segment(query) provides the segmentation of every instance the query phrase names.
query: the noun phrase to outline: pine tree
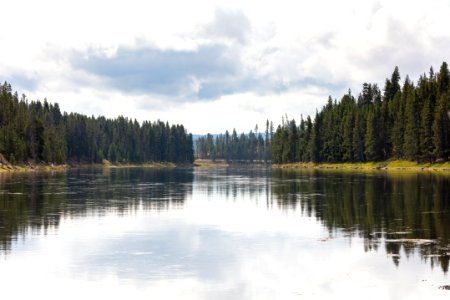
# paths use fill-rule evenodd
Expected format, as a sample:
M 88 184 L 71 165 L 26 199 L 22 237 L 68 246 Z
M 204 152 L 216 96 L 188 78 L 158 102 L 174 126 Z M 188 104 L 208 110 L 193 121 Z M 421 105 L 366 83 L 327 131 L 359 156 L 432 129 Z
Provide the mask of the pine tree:
M 435 109 L 433 125 L 432 126 L 433 136 L 432 140 L 434 145 L 433 154 L 436 158 L 440 158 L 448 161 L 449 151 L 449 119 L 447 107 L 448 107 L 447 100 L 448 95 L 442 94 L 438 97 Z
M 287 158 L 287 162 L 294 162 L 296 158 L 298 143 L 299 142 L 298 135 L 298 131 L 295 120 L 291 120 L 288 124 L 288 138 L 287 145 L 288 151 Z
M 350 91 L 349 91 L 348 95 L 346 95 L 342 98 L 341 103 L 344 109 L 343 114 L 341 127 L 342 137 L 342 160 L 345 161 L 350 162 L 354 160 L 353 146 L 353 142 L 354 132 L 353 134 L 355 124 L 354 115 L 355 103 Z
M 400 92 L 395 95 L 392 103 L 391 110 L 393 117 L 393 124 L 391 133 L 392 151 L 395 158 L 400 159 L 404 156 L 403 152 L 404 136 L 404 112 L 403 97 Z
M 414 86 L 410 84 L 408 78 L 405 84 L 404 90 L 406 104 L 405 111 L 405 126 L 404 137 L 403 152 L 407 160 L 414 160 L 418 161 L 419 157 L 419 134 L 418 121 L 420 117 L 419 113 L 419 109 L 416 98 L 415 93 Z
M 433 142 L 432 138 L 433 134 L 432 129 L 434 111 L 435 97 L 436 90 L 435 85 L 434 71 L 430 67 L 430 79 L 425 74 L 420 77 L 416 93 L 418 107 L 420 115 L 419 130 L 419 146 L 420 160 L 431 163 L 434 161 L 433 150 Z
M 379 155 L 378 134 L 377 121 L 376 123 L 377 118 L 375 110 L 371 110 L 368 114 L 366 122 L 365 146 L 365 157 L 367 161 L 375 161 L 379 160 Z
M 311 137 L 309 140 L 308 147 L 309 157 L 312 162 L 317 163 L 321 161 L 320 153 L 321 145 L 321 141 L 320 137 L 321 133 L 321 129 L 322 121 L 320 116 L 316 111 L 316 116 L 313 123 L 311 133 Z
M 365 130 L 367 125 L 365 120 L 363 119 L 362 114 L 361 112 L 357 111 L 355 114 L 355 126 L 353 132 L 353 136 L 352 140 L 353 144 L 352 149 L 353 149 L 354 161 L 359 162 L 363 161 L 365 160 L 364 151 L 365 153 L 364 144 L 364 140 L 365 142 L 364 136 Z
M 398 67 L 396 66 L 391 76 L 391 80 L 386 79 L 385 90 L 385 94 L 384 99 L 389 102 L 389 101 L 393 100 L 397 92 L 401 91 L 400 82 L 400 75 Z
M 298 143 L 296 157 L 295 161 L 303 161 L 304 154 L 306 150 L 307 144 L 306 136 L 306 132 L 305 121 L 303 120 L 303 116 L 301 116 L 300 123 L 298 130 Z
M 302 160 L 304 162 L 308 162 L 312 161 L 311 152 L 309 149 L 309 146 L 311 142 L 312 137 L 313 125 L 310 115 L 309 117 L 309 114 L 306 120 L 306 123 L 305 128 L 306 126 L 305 141 L 305 149 L 303 153 Z
M 450 74 L 447 63 L 443 61 L 443 64 L 442 64 L 439 72 L 437 78 L 438 90 L 438 94 L 441 95 L 445 94 L 449 91 L 450 83 Z

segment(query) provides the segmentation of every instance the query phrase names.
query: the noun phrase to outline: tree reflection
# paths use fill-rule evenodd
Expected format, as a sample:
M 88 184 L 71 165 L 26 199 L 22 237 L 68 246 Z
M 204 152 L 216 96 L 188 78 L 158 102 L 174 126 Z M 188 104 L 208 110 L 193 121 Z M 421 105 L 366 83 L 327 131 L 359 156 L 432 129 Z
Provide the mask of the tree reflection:
M 196 193 L 207 195 L 209 199 L 224 198 L 228 201 L 240 201 L 247 199 L 263 204 L 269 209 L 276 207 L 286 210 L 296 210 L 305 216 L 318 219 L 328 230 L 331 237 L 337 233 L 351 238 L 355 236 L 363 237 L 365 251 L 377 251 L 382 248 L 397 266 L 402 258 L 417 254 L 432 266 L 439 266 L 444 272 L 448 272 L 450 247 L 450 176 L 428 173 L 397 174 L 382 172 L 361 173 L 311 170 L 290 171 L 253 167 L 238 169 L 228 168 L 214 169 L 159 170 L 139 169 L 79 169 L 64 173 L 0 175 L 0 251 L 8 253 L 13 241 L 34 231 L 44 232 L 57 227 L 64 218 L 77 218 L 85 216 L 101 216 L 112 213 L 120 216 L 132 214 L 139 210 L 165 210 L 182 208 L 187 197 L 192 195 L 194 187 Z
M 266 167 L 248 165 L 243 167 L 198 169 L 195 172 L 195 179 L 196 191 L 203 193 L 206 193 L 209 198 L 217 196 L 235 200 L 247 197 L 258 200 L 262 195 L 267 196 L 271 196 L 271 169 Z
M 101 172 L 97 169 L 80 169 L 63 173 L 0 174 L 0 251 L 6 253 L 11 249 L 11 242 L 30 232 L 46 231 L 51 228 L 56 228 L 63 217 L 80 217 L 90 215 L 102 216 L 108 213 L 114 213 L 121 215 L 132 213 L 139 209 L 150 210 L 164 210 L 182 207 L 187 195 L 192 193 L 193 171 L 177 170 L 161 170 L 137 169 L 115 169 Z
M 279 205 L 292 207 L 294 202 L 298 204 L 306 215 L 317 217 L 332 234 L 337 230 L 345 232 L 349 235 L 358 235 L 364 237 L 364 247 L 366 251 L 377 250 L 380 244 L 384 244 L 387 254 L 392 258 L 394 263 L 398 265 L 402 256 L 408 256 L 418 252 L 425 261 L 429 261 L 432 266 L 439 265 L 444 272 L 448 272 L 450 245 L 450 176 L 436 173 L 406 173 L 368 172 L 364 173 L 310 170 L 291 171 L 277 170 L 273 172 L 274 182 L 273 190 Z

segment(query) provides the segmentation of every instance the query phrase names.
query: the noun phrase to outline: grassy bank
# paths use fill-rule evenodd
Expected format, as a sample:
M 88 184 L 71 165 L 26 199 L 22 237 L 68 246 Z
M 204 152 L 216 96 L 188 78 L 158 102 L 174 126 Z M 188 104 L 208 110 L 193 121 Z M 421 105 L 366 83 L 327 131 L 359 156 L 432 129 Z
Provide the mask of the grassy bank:
M 61 165 L 49 165 L 45 164 L 31 165 L 13 165 L 9 164 L 7 165 L 4 164 L 0 165 L 0 173 L 16 173 L 25 172 L 58 172 L 65 171 L 69 168 L 67 164 Z
M 278 164 L 274 164 L 272 168 L 285 169 L 304 169 L 308 168 L 319 169 L 331 169 L 354 170 L 398 170 L 423 171 L 427 170 L 432 171 L 450 171 L 450 162 L 444 162 L 429 164 L 431 163 L 420 163 L 409 161 L 392 160 L 394 161 L 375 162 L 357 163 L 321 163 L 317 164 L 311 163 L 300 163 Z
M 262 161 L 252 160 L 254 161 L 246 160 L 230 160 L 228 161 L 224 159 L 218 159 L 214 160 L 210 159 L 198 159 L 194 161 L 194 166 L 199 167 L 221 167 L 240 166 L 244 166 L 249 165 L 247 166 L 264 165 L 269 165 L 271 164 L 265 162 L 261 160 Z
M 197 167 L 202 167 L 206 168 L 213 167 L 229 167 L 229 163 L 225 160 L 213 160 L 215 161 L 208 159 L 197 159 L 196 161 L 195 159 L 194 166 Z
M 164 169 L 169 169 L 177 167 L 182 167 L 186 165 L 177 165 L 173 163 L 167 162 L 151 162 L 139 164 L 114 164 L 107 162 L 103 162 L 103 164 L 65 164 L 61 165 L 45 164 L 4 164 L 0 164 L 0 173 L 12 173 L 35 172 L 59 172 L 66 171 L 71 168 L 77 168 L 94 167 L 110 169 L 121 168 L 141 168 Z
M 113 164 L 108 161 L 104 160 L 102 165 L 106 168 L 151 168 L 158 169 L 169 168 L 173 168 L 177 167 L 177 165 L 173 163 L 169 162 L 151 162 L 136 164 L 126 164 L 128 163 L 120 164 Z
M 396 160 L 394 161 L 355 163 L 322 163 L 318 164 L 310 163 L 301 163 L 273 164 L 272 167 L 278 169 L 318 169 L 341 170 L 369 170 L 422 171 L 441 171 L 450 172 L 450 162 L 444 162 L 431 164 L 419 163 L 408 161 L 400 161 Z M 0 164 L 0 173 L 25 172 L 59 172 L 68 170 L 70 168 L 87 167 L 96 166 L 110 169 L 121 168 L 140 168 L 163 169 L 170 169 L 178 167 L 183 167 L 188 165 L 179 165 L 169 162 L 150 162 L 139 164 L 113 164 L 104 160 L 102 164 L 74 164 L 69 165 L 65 164 L 61 165 L 45 164 L 28 165 L 20 164 Z M 230 165 L 226 160 L 218 160 L 214 161 L 205 159 L 201 159 L 194 162 L 194 166 L 206 168 L 217 167 L 229 167 Z

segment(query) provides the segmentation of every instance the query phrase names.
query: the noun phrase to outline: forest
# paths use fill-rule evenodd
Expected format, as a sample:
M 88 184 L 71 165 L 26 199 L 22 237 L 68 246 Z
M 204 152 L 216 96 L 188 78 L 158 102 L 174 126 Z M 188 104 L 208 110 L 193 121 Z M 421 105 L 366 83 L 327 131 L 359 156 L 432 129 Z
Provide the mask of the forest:
M 338 101 L 329 97 L 328 102 L 315 116 L 313 121 L 309 116 L 305 120 L 302 116 L 298 126 L 295 121 L 283 117 L 282 124 L 277 127 L 272 140 L 272 163 L 308 162 L 325 163 L 380 161 L 392 159 L 406 160 L 429 163 L 448 160 L 450 152 L 450 100 L 450 78 L 448 66 L 444 61 L 437 74 L 431 67 L 428 74 L 422 74 L 415 85 L 407 76 L 401 86 L 399 69 L 396 67 L 391 77 L 386 79 L 383 91 L 376 84 L 364 83 L 361 93 L 356 99 L 350 91 Z
M 450 77 L 447 63 L 444 62 L 437 74 L 431 67 L 428 75 L 423 73 L 415 85 L 407 75 L 402 85 L 399 69 L 396 67 L 390 78 L 386 78 L 383 93 L 376 84 L 364 83 L 360 94 L 355 98 L 350 91 L 338 101 L 329 97 L 327 104 L 313 117 L 300 118 L 298 125 L 295 119 L 290 120 L 285 115 L 274 133 L 273 123 L 267 120 L 265 134 L 258 133 L 256 128 L 248 134 L 237 135 L 234 129 L 232 136 L 227 132 L 216 136 L 209 134 L 198 139 L 196 145 L 196 158 L 236 160 L 264 160 L 279 164 L 297 162 L 329 163 L 382 161 L 391 159 L 406 160 L 429 163 L 448 160 L 450 153 Z
M 54 163 L 59 164 L 68 163 L 101 163 L 104 158 L 114 163 L 170 162 L 179 163 L 192 163 L 194 159 L 192 134 L 188 134 L 183 125 L 170 125 L 166 122 L 159 121 L 153 122 L 145 121 L 141 123 L 121 116 L 114 119 L 108 119 L 102 116 L 96 117 L 90 117 L 76 113 L 61 113 L 58 103 L 51 104 L 46 100 L 29 102 L 25 95 L 19 96 L 17 92 L 13 92 L 10 84 L 5 82 L 0 88 L 0 153 L 11 163 Z
M 448 65 L 444 62 L 436 74 L 432 67 L 427 74 L 422 74 L 416 84 L 406 77 L 402 84 L 398 66 L 385 82 L 383 92 L 376 84 L 364 83 L 360 94 L 356 98 L 350 90 L 338 101 L 330 96 L 326 105 L 313 117 L 301 117 L 299 123 L 284 116 L 275 131 L 273 123 L 267 120 L 265 132 L 259 132 L 258 125 L 248 133 L 237 134 L 236 130 L 217 135 L 208 134 L 195 141 L 195 158 L 258 161 L 278 163 L 305 162 L 326 163 L 379 161 L 397 159 L 424 162 L 448 161 L 450 153 L 450 76 Z M 100 163 L 104 159 L 117 163 L 138 163 L 154 161 L 189 163 L 194 161 L 193 139 L 192 134 L 188 134 L 183 125 L 171 125 L 161 121 L 140 123 L 122 116 L 112 119 L 83 115 L 75 113 L 62 113 L 57 103 L 34 101 L 29 102 L 23 94 L 20 98 L 17 92 L 12 92 L 11 85 L 5 82 L 0 88 L 0 152 L 12 163 L 38 162 L 55 163 Z
M 271 143 L 274 133 L 273 123 L 267 120 L 265 134 L 258 132 L 258 128 L 257 124 L 254 131 L 251 130 L 248 134 L 242 133 L 238 135 L 234 128 L 231 135 L 226 130 L 225 134 L 213 135 L 209 133 L 205 136 L 198 138 L 195 147 L 196 151 L 195 152 L 196 158 L 203 159 L 210 159 L 214 160 L 219 159 L 238 161 L 242 160 L 249 161 L 264 161 L 266 162 L 271 160 Z

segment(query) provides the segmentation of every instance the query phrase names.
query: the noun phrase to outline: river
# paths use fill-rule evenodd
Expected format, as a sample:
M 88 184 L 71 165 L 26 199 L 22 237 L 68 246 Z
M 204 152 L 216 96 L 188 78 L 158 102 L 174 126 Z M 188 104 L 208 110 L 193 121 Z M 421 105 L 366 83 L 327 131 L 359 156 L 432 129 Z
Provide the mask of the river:
M 60 173 L 0 174 L 0 292 L 7 299 L 228 299 L 449 299 L 450 291 L 444 289 L 450 282 L 448 274 L 450 251 L 450 176 L 445 174 L 418 172 L 395 173 L 382 171 L 364 172 L 303 170 L 293 171 L 248 166 L 227 168 L 196 168 L 157 170 L 136 168 L 124 169 L 79 169 Z

